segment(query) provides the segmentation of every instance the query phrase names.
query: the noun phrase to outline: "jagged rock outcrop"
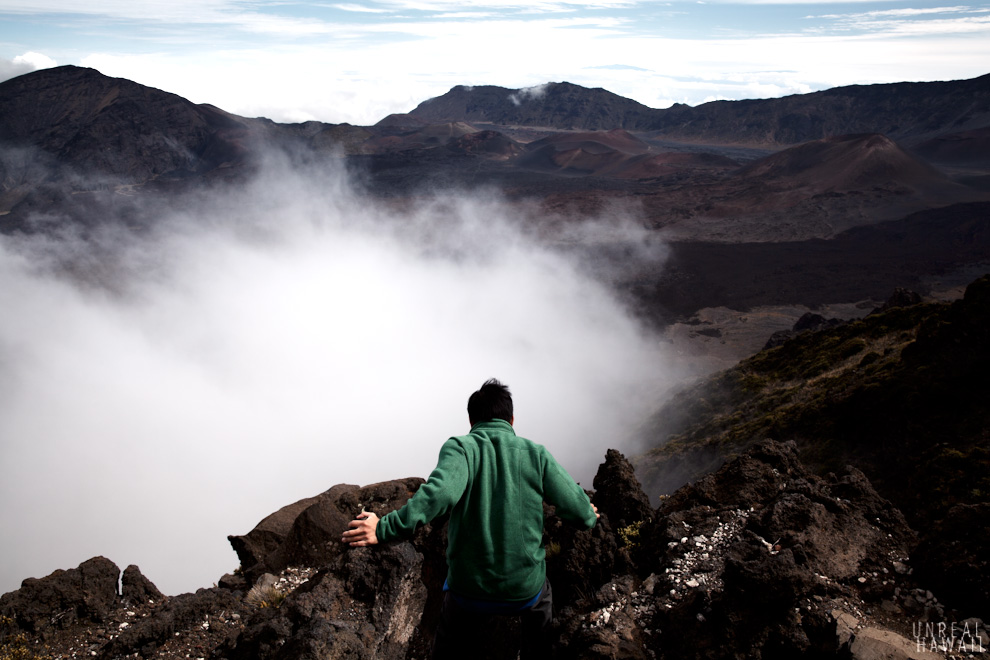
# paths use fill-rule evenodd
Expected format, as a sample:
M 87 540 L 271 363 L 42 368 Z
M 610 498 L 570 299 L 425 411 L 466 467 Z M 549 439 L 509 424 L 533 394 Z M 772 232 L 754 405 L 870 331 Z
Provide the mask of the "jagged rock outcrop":
M 611 449 L 595 480 L 594 501 L 603 515 L 593 531 L 577 531 L 546 510 L 547 563 L 556 605 L 557 656 L 566 659 L 835 659 L 872 660 L 882 657 L 929 658 L 922 650 L 911 652 L 911 621 L 941 621 L 957 616 L 976 629 L 983 622 L 942 606 L 938 599 L 946 585 L 934 576 L 919 584 L 924 565 L 911 557 L 916 537 L 898 510 L 877 494 L 862 472 L 854 468 L 822 478 L 809 473 L 797 457 L 796 444 L 763 441 L 720 469 L 664 499 L 653 511 L 626 459 Z M 99 557 L 76 569 L 31 582 L 0 600 L 0 611 L 33 636 L 107 660 L 128 657 L 268 659 L 290 660 L 328 657 L 404 659 L 426 658 L 437 620 L 445 571 L 445 526 L 442 520 L 420 529 L 410 541 L 350 549 L 338 540 L 349 519 L 363 507 L 380 515 L 404 503 L 423 480 L 405 479 L 363 487 L 341 485 L 275 513 L 233 544 L 251 565 L 221 581 L 221 585 L 157 602 L 155 588 L 132 566 L 126 571 L 125 600 L 116 592 L 116 566 Z M 473 658 L 514 658 L 515 621 L 496 618 Z M 965 509 L 947 524 L 973 525 L 986 511 Z M 59 619 L 64 629 L 46 632 L 43 624 L 69 605 L 76 615 Z M 975 544 L 959 560 L 980 563 Z M 987 541 L 976 531 L 973 543 Z
M 144 576 L 136 565 L 129 565 L 124 571 L 121 577 L 121 597 L 126 605 L 165 600 L 164 596 L 148 578 Z
M 278 607 L 259 611 L 247 624 L 242 633 L 229 639 L 223 651 L 225 657 L 251 659 L 319 657 L 404 658 L 410 653 L 425 654 L 435 626 L 445 569 L 444 525 L 427 525 L 410 541 L 360 549 L 345 547 L 339 540 L 348 523 L 363 509 L 382 515 L 403 505 L 424 481 L 417 477 L 360 487 L 352 485 L 337 485 L 320 495 L 281 509 L 243 536 L 229 537 L 241 560 L 243 574 L 252 581 L 266 573 L 278 573 L 290 566 L 320 567 L 319 571 Z
M 893 563 L 906 561 L 915 538 L 899 512 L 873 490 L 866 478 L 856 469 L 824 480 L 808 473 L 798 460 L 795 445 L 763 442 L 694 485 L 686 486 L 662 503 L 651 523 L 644 524 L 632 551 L 637 570 L 632 576 L 617 576 L 589 599 L 588 614 L 570 617 L 564 624 L 563 645 L 569 658 L 772 658 L 840 657 L 856 635 L 839 640 L 834 612 L 859 612 L 868 607 L 898 610 Z
M 614 527 L 622 527 L 650 519 L 653 514 L 653 509 L 636 476 L 632 465 L 618 450 L 610 449 L 606 453 L 605 461 L 600 467 L 592 483 L 595 491 L 592 501 L 599 509 L 600 513 L 605 514 Z
M 13 619 L 19 627 L 44 639 L 52 635 L 55 631 L 66 628 L 80 622 L 100 623 L 117 604 L 118 597 L 117 586 L 121 571 L 113 562 L 103 557 L 95 557 L 73 569 L 59 570 L 44 578 L 31 578 L 24 580 L 20 589 L 0 597 L 0 615 Z
M 259 612 L 241 634 L 231 639 L 223 650 L 224 657 L 239 659 L 340 657 L 396 659 L 409 657 L 410 652 L 421 657 L 426 654 L 428 639 L 421 625 L 430 598 L 424 579 L 424 554 L 412 542 L 402 542 L 377 548 L 353 549 L 342 554 L 299 589 L 279 608 Z

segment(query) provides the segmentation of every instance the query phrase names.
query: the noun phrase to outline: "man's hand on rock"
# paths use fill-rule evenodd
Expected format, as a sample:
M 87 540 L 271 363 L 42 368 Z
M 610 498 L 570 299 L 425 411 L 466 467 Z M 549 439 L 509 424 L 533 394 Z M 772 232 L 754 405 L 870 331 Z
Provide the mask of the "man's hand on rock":
M 376 531 L 379 518 L 376 514 L 362 510 L 362 512 L 352 521 L 348 525 L 349 529 L 343 533 L 341 541 L 353 547 L 360 547 L 377 544 L 378 542 Z

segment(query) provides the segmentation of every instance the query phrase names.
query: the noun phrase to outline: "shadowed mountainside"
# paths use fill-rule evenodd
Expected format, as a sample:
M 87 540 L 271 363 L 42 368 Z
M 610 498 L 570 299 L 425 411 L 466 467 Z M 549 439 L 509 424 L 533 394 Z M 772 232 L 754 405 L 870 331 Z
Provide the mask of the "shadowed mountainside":
M 134 183 L 161 176 L 181 177 L 209 171 L 230 163 L 243 160 L 247 155 L 244 143 L 253 127 L 253 123 L 209 105 L 196 105 L 178 96 L 123 79 L 106 77 L 92 69 L 64 66 L 40 71 L 0 83 L 0 141 L 8 146 L 40 149 L 58 160 L 90 175 L 110 175 L 117 183 Z
M 551 83 L 535 88 L 513 90 L 494 86 L 474 87 L 456 86 L 442 96 L 423 102 L 409 114 L 431 122 L 446 121 L 484 122 L 494 124 L 551 127 L 567 130 L 596 130 L 622 128 L 628 130 L 655 131 L 666 139 L 754 145 L 790 145 L 837 135 L 879 132 L 909 145 L 941 135 L 982 128 L 990 124 L 990 74 L 966 81 L 856 85 L 773 99 L 710 102 L 694 107 L 678 104 L 666 109 L 653 109 L 600 89 L 589 90 L 569 83 Z
M 680 393 L 658 412 L 647 434 L 655 448 L 637 460 L 638 472 L 649 492 L 667 492 L 717 467 L 727 458 L 766 438 L 796 442 L 803 460 L 821 474 L 851 463 L 864 471 L 881 493 L 899 507 L 922 536 L 931 565 L 926 570 L 941 570 L 935 557 L 952 557 L 951 544 L 943 537 L 945 525 L 966 517 L 971 507 L 990 507 L 990 452 L 987 447 L 990 413 L 985 403 L 990 397 L 986 375 L 990 366 L 990 275 L 969 285 L 964 298 L 953 303 L 898 304 L 859 320 L 800 334 L 777 347 L 765 350 L 731 368 Z M 966 595 L 971 606 L 990 601 L 980 585 Z M 971 565 L 976 573 L 987 568 L 987 560 L 977 560 Z

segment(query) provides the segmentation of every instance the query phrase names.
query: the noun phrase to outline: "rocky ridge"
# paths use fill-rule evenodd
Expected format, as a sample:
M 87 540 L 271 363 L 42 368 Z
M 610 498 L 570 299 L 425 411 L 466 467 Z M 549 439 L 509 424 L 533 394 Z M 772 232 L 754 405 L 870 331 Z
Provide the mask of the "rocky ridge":
M 861 471 L 851 468 L 819 478 L 799 463 L 795 444 L 767 441 L 651 507 L 626 458 L 610 449 L 595 479 L 594 501 L 604 515 L 592 531 L 576 531 L 546 509 L 547 564 L 557 606 L 558 658 L 852 658 L 857 659 L 975 657 L 990 644 L 981 619 L 987 612 L 956 609 L 940 600 L 949 585 L 929 576 L 922 583 L 913 567 L 917 538 L 899 511 L 877 493 Z M 350 516 L 364 508 L 381 514 L 401 505 L 423 481 L 407 479 L 363 487 L 342 485 L 274 513 L 245 535 L 230 538 L 243 564 L 213 587 L 167 599 L 134 567 L 127 567 L 118 590 L 119 568 L 99 557 L 39 580 L 26 580 L 21 589 L 0 597 L 0 657 L 45 658 L 414 658 L 427 657 L 445 573 L 443 520 L 420 529 L 410 541 L 350 550 L 338 540 Z M 486 640 L 479 640 L 479 657 L 510 658 L 515 629 L 512 619 L 498 620 Z M 940 622 L 952 622 L 969 633 L 951 642 L 938 634 Z

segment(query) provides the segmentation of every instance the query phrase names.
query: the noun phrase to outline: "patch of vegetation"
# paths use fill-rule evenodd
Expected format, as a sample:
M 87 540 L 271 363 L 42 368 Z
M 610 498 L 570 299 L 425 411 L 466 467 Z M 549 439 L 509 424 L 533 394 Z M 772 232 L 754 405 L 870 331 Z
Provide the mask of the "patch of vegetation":
M 257 584 L 250 589 L 245 597 L 246 602 L 259 608 L 279 608 L 286 598 L 287 594 L 279 589 L 273 584 Z
M 640 538 L 640 529 L 644 522 L 642 520 L 633 523 L 625 527 L 618 529 L 618 534 L 623 544 L 623 546 L 631 548 L 638 546 Z
M 0 617 L 0 660 L 48 660 L 52 657 L 48 649 L 42 646 L 32 644 L 11 618 L 7 617 Z

